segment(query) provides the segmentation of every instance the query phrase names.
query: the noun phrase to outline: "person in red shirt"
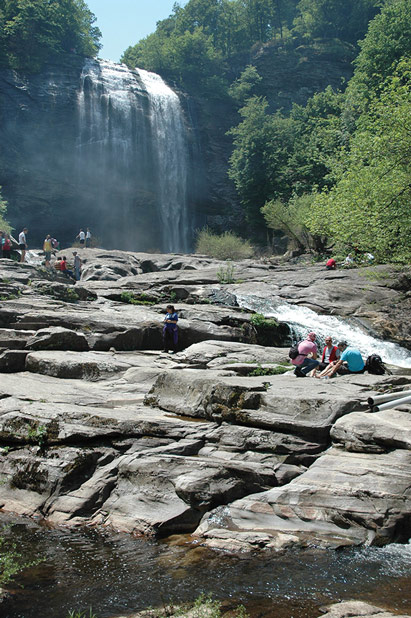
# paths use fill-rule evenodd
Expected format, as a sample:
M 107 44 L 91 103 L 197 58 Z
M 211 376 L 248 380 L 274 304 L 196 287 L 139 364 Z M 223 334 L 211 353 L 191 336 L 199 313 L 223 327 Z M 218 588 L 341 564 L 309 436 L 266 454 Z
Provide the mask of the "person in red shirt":
M 10 237 L 6 234 L 4 238 L 5 238 L 3 246 L 3 257 L 6 258 L 10 259 L 11 248 L 11 242 Z
M 333 345 L 333 342 L 331 336 L 327 336 L 325 339 L 325 346 L 322 353 L 321 361 L 319 365 L 316 369 L 320 369 L 322 371 L 327 368 L 329 364 L 333 362 L 338 360 L 340 356 L 340 351 L 338 346 Z
M 336 269 L 336 261 L 332 258 L 330 258 L 326 263 L 326 269 L 328 270 L 332 270 Z

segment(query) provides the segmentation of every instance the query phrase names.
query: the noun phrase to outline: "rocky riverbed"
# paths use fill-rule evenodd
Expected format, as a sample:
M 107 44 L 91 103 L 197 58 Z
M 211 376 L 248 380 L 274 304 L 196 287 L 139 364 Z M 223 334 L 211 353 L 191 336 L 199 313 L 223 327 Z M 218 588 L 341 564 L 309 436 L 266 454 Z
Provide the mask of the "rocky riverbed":
M 289 329 L 285 323 L 267 330 L 252 319 L 252 312 L 240 308 L 239 298 L 278 299 L 322 313 L 355 317 L 383 337 L 410 349 L 410 273 L 386 266 L 327 272 L 321 266 L 264 261 L 235 263 L 233 284 L 219 283 L 227 265 L 201 256 L 158 255 L 84 249 L 82 280 L 75 284 L 45 268 L 0 259 L 0 446 L 0 507 L 4 510 L 41 518 L 58 525 L 96 524 L 138 534 L 162 537 L 177 533 L 190 533 L 194 542 L 234 552 L 308 545 L 331 547 L 408 542 L 411 526 L 411 429 L 410 406 L 400 404 L 394 409 L 371 414 L 365 401 L 373 393 L 410 389 L 411 377 L 406 369 L 394 368 L 394 375 L 341 377 L 331 380 L 299 380 L 290 372 L 287 357 Z M 180 316 L 180 351 L 173 356 L 161 352 L 161 327 L 167 303 L 175 304 Z

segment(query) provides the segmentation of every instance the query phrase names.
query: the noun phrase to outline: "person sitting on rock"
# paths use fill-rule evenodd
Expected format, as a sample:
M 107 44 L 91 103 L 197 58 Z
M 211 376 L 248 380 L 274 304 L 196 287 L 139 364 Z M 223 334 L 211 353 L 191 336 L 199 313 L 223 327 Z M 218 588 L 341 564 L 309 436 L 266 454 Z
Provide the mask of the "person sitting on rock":
M 314 369 L 316 369 L 319 364 L 317 357 L 318 348 L 315 343 L 316 335 L 314 332 L 309 332 L 306 339 L 298 344 L 298 351 L 299 353 L 297 357 L 291 361 L 295 366 L 294 374 L 298 377 L 307 377 L 307 374 Z
M 341 354 L 339 359 L 331 362 L 325 370 L 321 373 L 319 377 L 332 377 L 337 373 L 340 375 L 356 374 L 363 373 L 365 369 L 365 364 L 363 359 L 359 350 L 353 347 L 349 347 L 347 341 L 343 340 L 338 343 L 338 348 Z
M 178 335 L 178 325 L 177 327 L 178 316 L 173 305 L 167 305 L 167 312 L 164 321 L 163 333 L 164 349 L 163 351 L 167 353 L 171 347 L 172 353 L 177 353 Z
M 334 345 L 331 336 L 326 336 L 325 341 L 325 346 L 323 349 L 321 360 L 319 364 L 317 369 L 322 371 L 326 369 L 331 363 L 339 359 L 341 354 L 338 346 Z
M 335 270 L 337 265 L 335 259 L 331 258 L 326 262 L 326 269 L 329 270 Z

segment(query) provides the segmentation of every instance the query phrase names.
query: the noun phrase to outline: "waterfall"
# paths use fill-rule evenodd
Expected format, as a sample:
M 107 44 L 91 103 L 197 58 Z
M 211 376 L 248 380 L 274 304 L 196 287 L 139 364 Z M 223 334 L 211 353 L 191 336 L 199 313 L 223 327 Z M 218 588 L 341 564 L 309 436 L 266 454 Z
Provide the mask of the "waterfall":
M 77 164 L 76 175 L 81 191 L 81 227 L 91 227 L 95 236 L 99 236 L 106 247 L 133 250 L 188 251 L 189 229 L 186 203 L 187 163 L 187 151 L 184 120 L 178 97 L 158 76 L 142 71 L 132 71 L 125 66 L 106 61 L 95 61 L 88 58 L 83 67 L 77 99 L 78 115 Z
M 324 340 L 327 335 L 331 335 L 335 343 L 341 340 L 346 340 L 348 344 L 360 350 L 364 358 L 373 353 L 379 354 L 384 362 L 406 368 L 411 368 L 411 352 L 394 343 L 383 341 L 369 334 L 358 323 L 350 322 L 334 316 L 318 314 L 308 308 L 290 304 L 281 300 L 265 299 L 257 296 L 245 295 L 236 295 L 239 306 L 256 311 L 263 314 L 267 317 L 273 317 L 282 322 L 286 322 L 290 327 L 293 336 L 296 341 L 305 337 L 310 330 L 316 332 L 319 348 L 324 345 Z
M 160 213 L 163 236 L 163 246 L 167 252 L 188 251 L 187 241 L 188 235 L 188 224 L 186 198 L 186 192 L 188 161 L 188 151 L 186 142 L 184 138 L 185 132 L 184 118 L 178 96 L 166 85 L 160 76 L 141 69 L 136 69 L 143 83 L 146 88 L 150 98 L 150 116 L 153 138 L 156 148 L 159 189 Z

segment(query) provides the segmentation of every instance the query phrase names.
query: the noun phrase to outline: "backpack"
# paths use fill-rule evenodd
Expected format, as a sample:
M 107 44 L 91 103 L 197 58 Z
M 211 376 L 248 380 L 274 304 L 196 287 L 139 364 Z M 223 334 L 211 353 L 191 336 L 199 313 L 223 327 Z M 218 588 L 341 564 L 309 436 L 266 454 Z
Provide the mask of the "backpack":
M 288 355 L 290 359 L 294 360 L 299 354 L 298 349 L 298 344 L 294 345 L 295 346 L 290 347 Z
M 376 354 L 371 354 L 373 355 L 368 356 L 365 363 L 365 369 L 369 374 L 378 375 L 382 375 L 386 373 L 386 368 L 380 356 Z

